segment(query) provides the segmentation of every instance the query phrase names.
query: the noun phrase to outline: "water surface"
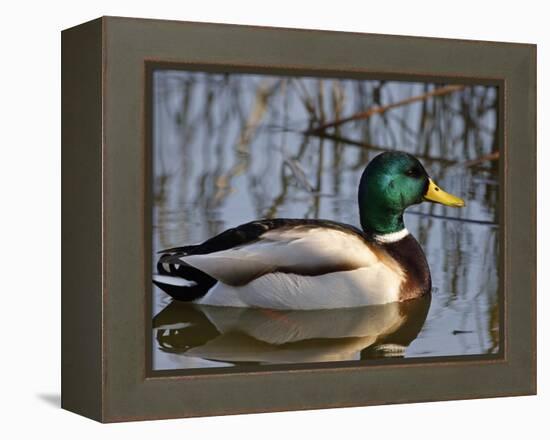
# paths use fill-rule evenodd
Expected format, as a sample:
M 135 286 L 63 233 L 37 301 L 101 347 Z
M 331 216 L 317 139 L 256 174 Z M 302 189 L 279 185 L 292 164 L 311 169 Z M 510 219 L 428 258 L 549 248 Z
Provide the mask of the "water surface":
M 498 183 L 497 136 L 497 90 L 493 87 L 418 83 L 305 78 L 160 70 L 154 73 L 153 89 L 154 173 L 153 252 L 173 246 L 200 242 L 230 227 L 259 218 L 285 217 L 330 219 L 359 226 L 356 193 L 360 176 L 368 161 L 383 150 L 404 150 L 417 156 L 440 187 L 467 200 L 465 209 L 455 209 L 427 203 L 410 208 L 405 215 L 406 226 L 422 245 L 431 268 L 433 287 L 431 299 L 408 305 L 398 304 L 345 310 L 310 312 L 201 308 L 173 302 L 159 288 L 153 287 L 153 368 L 159 370 L 257 364 L 273 364 L 395 357 L 422 357 L 491 354 L 499 352 L 498 249 Z M 397 103 L 392 109 L 315 133 L 314 128 L 369 109 Z M 428 96 L 445 87 L 450 91 L 439 96 Z

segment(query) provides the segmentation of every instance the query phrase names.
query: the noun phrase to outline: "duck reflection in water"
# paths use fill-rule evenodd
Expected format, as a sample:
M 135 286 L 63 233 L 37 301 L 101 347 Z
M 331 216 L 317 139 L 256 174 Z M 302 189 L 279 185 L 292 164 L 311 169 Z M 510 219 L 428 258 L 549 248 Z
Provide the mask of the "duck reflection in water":
M 174 301 L 154 317 L 153 325 L 156 338 L 160 350 L 189 357 L 236 364 L 272 364 L 325 362 L 392 357 L 404 357 L 406 348 L 415 340 L 423 326 L 428 313 L 431 297 L 427 296 L 403 302 L 354 308 L 310 311 L 258 309 L 204 306 Z

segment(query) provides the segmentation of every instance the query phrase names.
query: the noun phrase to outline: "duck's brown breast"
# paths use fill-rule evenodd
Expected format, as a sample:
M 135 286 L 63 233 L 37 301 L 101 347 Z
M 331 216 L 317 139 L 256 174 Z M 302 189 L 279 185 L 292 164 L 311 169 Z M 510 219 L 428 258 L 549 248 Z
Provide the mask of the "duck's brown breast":
M 429 267 L 424 253 L 418 241 L 410 234 L 409 234 L 397 242 L 380 244 L 380 247 L 385 250 L 404 272 L 405 278 L 401 285 L 399 295 L 399 300 L 402 301 L 420 297 L 431 292 L 431 277 Z

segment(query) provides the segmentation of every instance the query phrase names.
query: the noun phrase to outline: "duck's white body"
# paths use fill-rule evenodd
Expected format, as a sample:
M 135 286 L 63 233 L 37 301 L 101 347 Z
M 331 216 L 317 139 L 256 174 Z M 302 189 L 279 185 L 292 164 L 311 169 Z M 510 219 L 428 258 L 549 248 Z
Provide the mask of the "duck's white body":
M 252 242 L 216 252 L 180 256 L 178 261 L 206 273 L 217 281 L 204 296 L 194 302 L 204 305 L 308 310 L 353 307 L 387 303 L 398 301 L 400 289 L 405 277 L 398 264 L 381 250 L 373 250 L 360 235 L 333 228 L 306 225 L 269 229 Z
M 325 309 L 348 307 L 355 307 L 393 302 L 398 300 L 400 281 L 396 275 L 390 272 L 380 264 L 376 267 L 363 267 L 355 270 L 330 273 L 316 276 L 307 276 L 278 272 L 266 274 L 242 286 L 232 286 L 219 281 L 202 299 L 195 301 L 199 304 L 221 306 L 306 310 Z

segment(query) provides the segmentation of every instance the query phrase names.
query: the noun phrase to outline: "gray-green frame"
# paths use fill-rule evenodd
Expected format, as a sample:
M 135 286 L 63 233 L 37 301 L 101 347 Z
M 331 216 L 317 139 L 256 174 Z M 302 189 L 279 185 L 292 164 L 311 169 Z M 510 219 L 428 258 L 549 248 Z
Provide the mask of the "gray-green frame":
M 536 54 L 535 45 L 424 38 L 104 17 L 62 32 L 62 407 L 103 422 L 410 402 L 534 394 L 536 389 Z M 196 375 L 179 372 L 157 375 L 149 370 L 151 274 L 150 146 L 147 98 L 149 72 L 155 66 L 214 70 L 431 81 L 496 84 L 500 93 L 501 189 L 501 295 L 504 351 L 496 358 L 473 357 L 407 361 L 401 363 L 308 365 L 246 370 L 213 369 Z

